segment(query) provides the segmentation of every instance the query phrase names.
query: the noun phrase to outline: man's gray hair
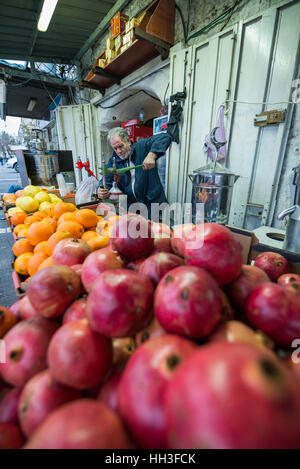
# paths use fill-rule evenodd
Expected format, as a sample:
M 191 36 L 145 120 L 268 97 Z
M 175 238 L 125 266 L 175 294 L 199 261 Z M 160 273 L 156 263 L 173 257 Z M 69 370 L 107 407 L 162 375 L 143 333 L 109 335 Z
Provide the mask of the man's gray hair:
M 108 133 L 107 138 L 109 144 L 111 144 L 111 141 L 116 137 L 120 137 L 122 141 L 126 141 L 125 142 L 129 141 L 129 136 L 126 130 L 121 127 L 114 127 L 116 128 L 112 128 Z

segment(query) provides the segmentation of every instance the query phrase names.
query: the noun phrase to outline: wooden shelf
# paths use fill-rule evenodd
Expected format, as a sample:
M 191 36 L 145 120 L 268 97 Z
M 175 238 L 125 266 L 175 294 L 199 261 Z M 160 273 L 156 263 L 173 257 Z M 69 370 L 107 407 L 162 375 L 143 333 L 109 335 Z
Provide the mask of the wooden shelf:
M 104 95 L 105 89 L 116 83 L 120 84 L 121 79 L 139 68 L 152 59 L 160 54 L 163 60 L 167 58 L 169 54 L 169 50 L 173 43 L 174 35 L 175 0 L 154 0 L 145 11 L 144 19 L 140 23 L 139 27 L 134 28 L 134 34 L 135 40 L 125 51 L 120 54 L 104 68 L 99 68 L 96 63 L 87 76 L 79 85 L 101 90 Z
M 103 92 L 105 88 L 109 87 L 115 83 L 120 83 L 121 79 L 136 70 L 155 57 L 161 54 L 162 58 L 164 59 L 168 57 L 170 46 L 171 45 L 147 33 L 139 28 L 135 28 L 135 33 L 136 39 L 129 48 L 119 55 L 108 65 L 102 69 L 96 66 L 95 65 L 86 78 L 82 83 L 83 86 L 87 86 L 91 85 L 98 88 Z

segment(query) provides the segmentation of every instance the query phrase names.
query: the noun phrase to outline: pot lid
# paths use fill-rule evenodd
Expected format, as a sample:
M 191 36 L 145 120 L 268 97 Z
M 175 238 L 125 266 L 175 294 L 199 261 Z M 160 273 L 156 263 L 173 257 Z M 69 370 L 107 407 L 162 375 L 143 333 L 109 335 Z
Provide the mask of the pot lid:
M 201 173 L 202 174 L 211 174 L 209 173 L 218 174 L 224 174 L 232 176 L 237 176 L 227 168 L 217 162 L 216 163 L 211 161 L 207 164 L 206 165 L 195 170 L 193 170 L 193 175 Z

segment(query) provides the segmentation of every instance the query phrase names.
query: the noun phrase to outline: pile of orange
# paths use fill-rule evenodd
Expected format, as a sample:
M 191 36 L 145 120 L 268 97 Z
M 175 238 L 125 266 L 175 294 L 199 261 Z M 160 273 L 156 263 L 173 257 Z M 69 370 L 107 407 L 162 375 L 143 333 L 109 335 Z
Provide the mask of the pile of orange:
M 95 211 L 88 209 L 84 209 L 78 210 L 74 204 L 61 202 L 54 206 L 48 207 L 43 212 L 38 211 L 30 215 L 23 213 L 17 213 L 12 216 L 11 219 L 17 239 L 13 247 L 13 251 L 16 257 L 14 265 L 16 272 L 24 276 L 32 276 L 39 270 L 52 264 L 52 253 L 57 243 L 63 239 L 70 238 L 76 238 L 81 239 L 89 245 L 92 251 L 106 247 L 109 241 L 109 233 L 113 225 L 118 217 L 113 217 L 107 221 L 96 215 Z

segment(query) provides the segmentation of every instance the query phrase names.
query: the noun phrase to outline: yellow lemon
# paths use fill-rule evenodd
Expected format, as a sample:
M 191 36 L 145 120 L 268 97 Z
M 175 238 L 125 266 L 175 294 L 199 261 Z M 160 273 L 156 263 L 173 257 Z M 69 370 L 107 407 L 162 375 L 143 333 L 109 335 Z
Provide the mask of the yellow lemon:
M 41 188 L 31 185 L 29 185 L 24 188 L 24 190 L 23 195 L 26 196 L 32 197 L 33 198 L 37 193 L 41 191 Z
M 16 202 L 19 202 L 15 204 L 28 213 L 37 211 L 39 209 L 39 205 L 38 201 L 29 196 L 25 196 L 23 197 L 19 197 Z
M 50 202 L 51 200 L 47 192 L 42 190 L 43 191 L 38 192 L 34 197 L 34 199 L 38 201 L 40 203 L 46 202 Z

